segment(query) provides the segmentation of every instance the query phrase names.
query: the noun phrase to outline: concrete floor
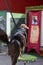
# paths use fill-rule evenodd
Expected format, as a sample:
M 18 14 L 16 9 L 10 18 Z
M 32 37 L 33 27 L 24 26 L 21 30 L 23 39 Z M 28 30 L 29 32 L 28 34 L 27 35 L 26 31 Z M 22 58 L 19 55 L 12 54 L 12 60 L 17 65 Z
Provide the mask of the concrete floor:
M 34 62 L 26 62 L 28 63 L 21 61 L 16 63 L 18 64 L 15 65 L 43 65 L 43 58 L 39 58 Z M 0 58 L 0 65 L 11 65 L 11 60 L 10 56 L 6 55 L 2 55 L 1 53 Z

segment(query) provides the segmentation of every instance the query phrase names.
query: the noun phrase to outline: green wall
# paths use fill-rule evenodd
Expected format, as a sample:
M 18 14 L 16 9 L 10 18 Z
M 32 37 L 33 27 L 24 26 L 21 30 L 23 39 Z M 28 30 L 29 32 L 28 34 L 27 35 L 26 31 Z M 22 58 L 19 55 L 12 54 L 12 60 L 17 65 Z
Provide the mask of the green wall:
M 4 27 L 4 31 L 6 31 L 6 11 L 0 11 L 0 25 L 1 27 L 1 23 Z

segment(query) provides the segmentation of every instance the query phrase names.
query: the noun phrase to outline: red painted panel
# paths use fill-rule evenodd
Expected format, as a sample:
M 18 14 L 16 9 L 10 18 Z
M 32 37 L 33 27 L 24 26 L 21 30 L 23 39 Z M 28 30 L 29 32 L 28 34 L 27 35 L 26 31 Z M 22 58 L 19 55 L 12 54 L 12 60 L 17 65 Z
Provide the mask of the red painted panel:
M 28 46 L 27 44 L 28 48 L 27 51 L 28 49 L 28 53 L 31 49 L 35 49 L 38 54 L 40 53 L 40 29 L 41 17 L 41 12 L 39 11 L 34 11 L 36 12 L 32 11 L 34 12 L 29 12 L 29 20 L 28 21 L 29 23 L 28 27 L 29 25 L 28 36 Z

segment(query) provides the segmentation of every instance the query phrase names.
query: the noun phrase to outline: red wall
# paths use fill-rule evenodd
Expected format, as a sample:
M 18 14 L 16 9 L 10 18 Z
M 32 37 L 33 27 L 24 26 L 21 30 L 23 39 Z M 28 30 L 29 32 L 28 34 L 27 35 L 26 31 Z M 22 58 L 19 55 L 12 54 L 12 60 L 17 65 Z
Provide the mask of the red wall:
M 29 6 L 42 5 L 43 5 L 43 0 L 0 0 L 0 10 L 6 10 L 7 8 L 5 1 L 8 1 L 10 7 L 13 12 L 15 12 L 22 13 L 20 12 L 24 13 L 25 11 L 25 7 Z

